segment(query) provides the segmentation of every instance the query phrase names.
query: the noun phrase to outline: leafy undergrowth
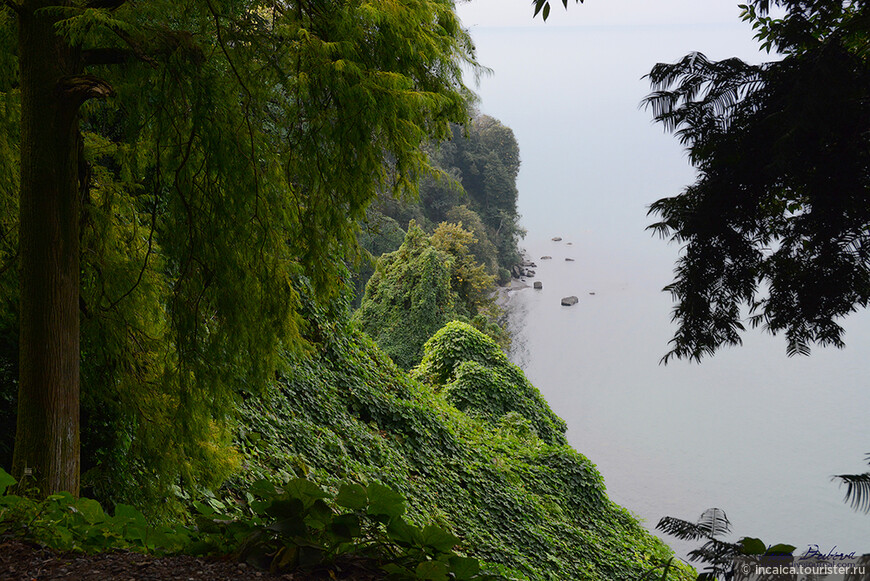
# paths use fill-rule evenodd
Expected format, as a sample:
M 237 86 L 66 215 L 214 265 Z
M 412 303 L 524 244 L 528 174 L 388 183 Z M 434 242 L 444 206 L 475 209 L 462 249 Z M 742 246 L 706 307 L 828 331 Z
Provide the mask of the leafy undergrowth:
M 272 571 L 328 566 L 348 557 L 364 559 L 383 572 L 384 578 L 447 581 L 451 579 L 604 580 L 638 579 L 669 562 L 668 579 L 694 579 L 694 571 L 674 560 L 672 550 L 642 528 L 633 516 L 609 500 L 600 474 L 589 460 L 566 444 L 564 422 L 552 412 L 540 394 L 487 336 L 465 323 L 449 323 L 425 344 L 423 362 L 409 374 L 399 369 L 367 335 L 323 307 L 308 306 L 310 354 L 288 354 L 268 394 L 248 395 L 242 405 L 236 445 L 244 460 L 241 472 L 216 493 L 177 489 L 176 493 L 192 509 L 191 523 L 154 525 L 133 507 L 118 503 L 110 515 L 95 501 L 58 493 L 41 502 L 3 493 L 13 480 L 0 470 L 0 536 L 28 537 L 54 548 L 99 551 L 118 548 L 154 553 L 227 554 Z
M 122 549 L 154 554 L 229 555 L 264 570 L 305 572 L 326 567 L 352 557 L 380 570 L 384 579 L 405 580 L 448 580 L 498 581 L 498 577 L 481 572 L 478 560 L 457 554 L 454 549 L 460 540 L 439 526 L 416 527 L 404 519 L 405 503 L 403 498 L 388 487 L 375 483 L 366 486 L 344 483 L 336 496 L 328 493 L 309 480 L 295 478 L 278 487 L 266 480 L 257 481 L 246 491 L 242 500 L 229 506 L 215 499 L 205 503 L 195 502 L 196 516 L 194 525 L 152 525 L 134 507 L 118 504 L 113 515 L 108 515 L 97 501 L 61 492 L 41 501 L 4 493 L 16 481 L 0 468 L 0 538 L 9 537 L 32 540 L 61 551 L 74 550 L 93 553 Z
M 242 407 L 243 417 L 237 443 L 245 458 L 243 474 L 230 484 L 230 491 L 262 477 L 285 479 L 304 476 L 335 491 L 341 481 L 381 482 L 395 489 L 408 500 L 408 519 L 414 523 L 433 522 L 463 539 L 470 555 L 479 559 L 487 572 L 512 578 L 536 580 L 633 580 L 673 557 L 671 550 L 641 527 L 634 517 L 608 499 L 602 478 L 589 460 L 566 444 L 563 424 L 517 367 L 510 364 L 493 341 L 469 325 L 453 322 L 426 344 L 423 364 L 409 378 L 365 335 L 316 309 L 308 315 L 317 352 L 312 356 L 289 356 L 270 394 L 248 399 Z M 671 570 L 671 579 L 693 579 L 693 572 L 677 563 Z

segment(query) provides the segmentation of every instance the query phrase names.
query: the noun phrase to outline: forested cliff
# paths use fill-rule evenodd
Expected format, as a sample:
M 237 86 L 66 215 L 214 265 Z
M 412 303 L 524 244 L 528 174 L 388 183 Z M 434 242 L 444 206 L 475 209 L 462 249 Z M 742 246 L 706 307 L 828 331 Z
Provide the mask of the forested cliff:
M 472 111 L 473 96 L 461 78 L 463 67 L 478 69 L 471 41 L 448 0 L 293 2 L 235 0 L 133 1 L 4 0 L 0 2 L 0 525 L 2 534 L 26 535 L 56 548 L 178 550 L 247 555 L 266 538 L 273 569 L 305 565 L 309 558 L 360 550 L 395 578 L 445 578 L 618 579 L 635 576 L 667 559 L 671 552 L 610 500 L 592 463 L 566 445 L 563 423 L 501 350 L 507 341 L 488 291 L 518 258 L 519 218 L 516 209 L 519 150 L 510 128 Z M 379 257 L 367 274 L 364 258 Z

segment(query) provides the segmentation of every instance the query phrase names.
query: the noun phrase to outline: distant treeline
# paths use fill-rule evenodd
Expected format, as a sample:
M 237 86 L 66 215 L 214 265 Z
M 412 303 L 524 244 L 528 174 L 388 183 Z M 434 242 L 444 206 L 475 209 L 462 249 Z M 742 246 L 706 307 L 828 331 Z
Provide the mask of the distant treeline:
M 452 139 L 443 142 L 427 144 L 426 150 L 435 173 L 421 178 L 419 199 L 397 199 L 388 194 L 381 195 L 369 209 L 360 237 L 361 246 L 375 259 L 386 253 L 396 251 L 404 240 L 409 224 L 413 219 L 425 232 L 433 233 L 438 224 L 445 222 L 459 224 L 473 235 L 475 240 L 469 245 L 469 250 L 489 275 L 494 276 L 500 285 L 510 281 L 510 267 L 520 261 L 518 242 L 525 232 L 519 225 L 516 179 L 520 165 L 519 147 L 511 129 L 492 117 L 478 114 L 468 126 L 452 125 Z M 358 267 L 355 274 L 355 307 L 361 304 L 366 283 L 375 270 L 372 262 Z

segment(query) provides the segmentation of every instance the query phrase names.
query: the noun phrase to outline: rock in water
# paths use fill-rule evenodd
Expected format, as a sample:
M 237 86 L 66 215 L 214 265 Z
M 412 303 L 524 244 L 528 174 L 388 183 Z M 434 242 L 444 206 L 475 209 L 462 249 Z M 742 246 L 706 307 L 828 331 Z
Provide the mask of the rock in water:
M 568 296 L 570 297 L 565 297 L 561 299 L 561 305 L 564 306 L 572 306 L 578 303 L 579 299 L 575 296 Z
M 542 290 L 542 282 L 538 281 L 536 281 L 533 283 L 534 289 Z
M 566 256 L 565 261 L 572 262 L 576 259 L 571 258 L 567 258 Z
M 542 255 L 541 260 L 549 260 L 553 258 L 550 256 L 543 256 Z
M 562 239 L 562 238 L 558 236 L 554 237 L 553 236 L 552 241 L 558 242 L 563 240 Z

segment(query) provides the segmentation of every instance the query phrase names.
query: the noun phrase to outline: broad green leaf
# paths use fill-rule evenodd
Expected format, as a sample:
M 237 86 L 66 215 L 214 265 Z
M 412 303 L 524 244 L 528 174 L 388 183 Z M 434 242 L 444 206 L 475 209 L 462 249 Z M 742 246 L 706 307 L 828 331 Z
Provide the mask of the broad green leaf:
M 470 579 L 479 573 L 480 569 L 479 561 L 477 559 L 457 556 L 451 556 L 449 560 L 450 569 L 457 580 L 461 581 Z
M 206 501 L 215 511 L 225 511 L 227 507 L 223 502 L 213 497 L 209 497 Z
M 302 500 L 307 504 L 316 499 L 330 498 L 330 494 L 311 481 L 303 478 L 294 478 L 283 487 L 285 493 Z
M 303 502 L 297 498 L 292 498 L 288 499 L 274 499 L 265 512 L 269 515 L 278 518 L 297 518 L 301 521 L 304 509 Z
M 264 498 L 271 498 L 278 495 L 278 493 L 274 483 L 266 479 L 262 479 L 255 482 L 250 486 L 249 491 L 252 495 Z
M 218 523 L 211 519 L 206 516 L 201 515 L 196 517 L 195 521 L 197 528 L 200 532 L 217 534 L 221 532 L 221 529 Z
M 194 501 L 192 504 L 199 514 L 209 516 L 207 515 L 212 515 L 216 512 L 212 507 L 207 504 L 198 501 Z
M 426 561 L 419 564 L 416 569 L 416 574 L 419 579 L 438 581 L 446 580 L 448 571 L 447 567 L 444 563 L 436 561 Z
M 746 555 L 760 555 L 765 553 L 766 549 L 764 542 L 757 538 L 745 537 L 738 542 L 742 545 L 742 553 Z
M 388 563 L 381 568 L 387 573 L 396 576 L 401 579 L 402 578 L 413 578 L 414 572 L 404 567 L 394 563 Z
M 361 535 L 361 529 L 359 517 L 355 514 L 345 514 L 335 517 L 329 526 L 329 531 L 338 538 L 344 540 L 351 540 Z
M 332 520 L 334 513 L 333 509 L 322 499 L 316 499 L 307 512 L 307 522 L 316 528 L 321 529 L 323 528 Z
M 16 484 L 17 482 L 13 477 L 0 467 L 0 496 L 6 493 L 7 488 Z
M 460 540 L 456 537 L 438 526 L 432 525 L 428 525 L 423 528 L 421 538 L 424 545 L 431 547 L 440 552 L 447 552 L 451 550 L 454 545 L 458 544 Z
M 285 537 L 305 536 L 307 532 L 307 528 L 303 520 L 297 517 L 291 517 L 287 518 L 281 519 L 267 527 L 268 530 L 274 531 L 279 533 Z
M 346 508 L 355 509 L 365 509 L 368 503 L 368 497 L 365 488 L 358 484 L 350 483 L 346 483 L 341 486 L 335 500 L 338 505 Z
M 796 547 L 791 545 L 785 544 L 777 544 L 772 546 L 766 551 L 765 555 L 791 555 L 795 551 Z
M 116 522 L 134 522 L 137 524 L 146 525 L 146 520 L 143 514 L 134 507 L 130 505 L 122 504 L 117 504 L 115 507 L 115 516 Z
M 106 515 L 99 503 L 95 500 L 86 498 L 79 498 L 75 504 L 75 508 L 89 524 L 93 524 L 105 521 L 106 519 Z
M 393 518 L 387 526 L 387 536 L 391 539 L 402 544 L 411 545 L 418 545 L 422 544 L 422 537 L 420 529 L 408 523 L 403 518 Z
M 405 505 L 403 497 L 391 489 L 379 483 L 370 483 L 367 488 L 369 503 L 368 513 L 375 515 L 384 515 L 393 518 L 402 515 L 405 511 Z

